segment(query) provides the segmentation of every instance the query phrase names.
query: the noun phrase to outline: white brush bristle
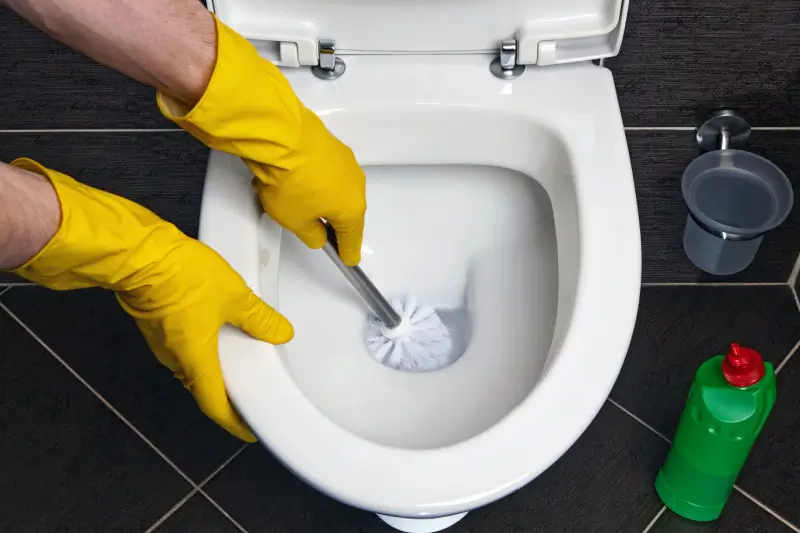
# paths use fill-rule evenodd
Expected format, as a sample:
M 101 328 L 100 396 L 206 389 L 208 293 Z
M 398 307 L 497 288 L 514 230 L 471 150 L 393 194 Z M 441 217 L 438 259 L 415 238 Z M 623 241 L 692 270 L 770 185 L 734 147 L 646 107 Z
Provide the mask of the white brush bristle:
M 403 319 L 401 325 L 392 330 L 387 329 L 377 316 L 371 314 L 368 318 L 366 344 L 372 356 L 381 363 L 395 369 L 410 372 L 426 372 L 440 369 L 450 364 L 454 349 L 453 341 L 449 331 L 432 307 L 420 305 L 416 298 L 410 297 L 403 299 L 392 299 L 390 303 Z

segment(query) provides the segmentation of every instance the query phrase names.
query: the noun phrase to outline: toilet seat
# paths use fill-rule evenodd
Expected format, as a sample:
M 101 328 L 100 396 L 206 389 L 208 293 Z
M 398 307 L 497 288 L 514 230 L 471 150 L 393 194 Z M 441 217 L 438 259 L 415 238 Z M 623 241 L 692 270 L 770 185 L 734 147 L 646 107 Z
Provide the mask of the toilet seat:
M 229 396 L 263 443 L 298 476 L 328 495 L 357 507 L 389 515 L 420 518 L 452 515 L 489 503 L 517 489 L 544 471 L 574 443 L 599 411 L 621 368 L 636 318 L 641 269 L 638 215 L 626 143 L 611 72 L 588 63 L 529 70 L 513 82 L 488 75 L 488 55 L 459 55 L 380 56 L 356 55 L 347 57 L 347 74 L 334 82 L 317 81 L 305 68 L 284 71 L 301 100 L 344 142 L 352 147 L 362 165 L 449 164 L 493 165 L 513 169 L 538 179 L 552 198 L 558 242 L 559 296 L 556 329 L 546 366 L 535 388 L 520 404 L 485 432 L 449 446 L 431 449 L 406 449 L 378 444 L 358 436 L 335 424 L 307 399 L 281 361 L 276 348 L 254 340 L 230 326 L 220 333 L 220 356 Z M 253 244 L 264 238 L 260 212 L 249 185 L 250 175 L 238 159 L 214 151 L 209 160 L 199 236 L 227 259 L 255 292 L 274 305 L 277 294 L 262 282 L 263 270 L 278 269 L 279 257 L 264 257 Z

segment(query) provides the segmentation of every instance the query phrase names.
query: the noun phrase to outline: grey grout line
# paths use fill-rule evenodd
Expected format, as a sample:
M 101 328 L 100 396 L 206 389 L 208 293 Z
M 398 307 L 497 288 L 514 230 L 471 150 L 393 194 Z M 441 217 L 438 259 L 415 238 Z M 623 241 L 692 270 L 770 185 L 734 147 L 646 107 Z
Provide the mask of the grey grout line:
M 772 126 L 774 127 L 766 126 L 755 126 L 750 128 L 753 131 L 765 131 L 788 132 L 800 132 L 800 126 Z
M 194 488 L 168 511 L 146 530 L 144 533 L 151 533 L 153 532 L 168 519 L 181 507 L 198 492 L 198 488 Z
M 800 529 L 796 526 L 773 510 L 737 485 L 734 485 L 734 489 L 748 499 L 753 503 L 794 531 L 800 533 Z
M 246 529 L 242 526 L 210 496 L 202 489 L 198 487 L 198 492 L 204 496 L 205 496 L 208 501 L 220 512 L 236 527 L 243 533 L 248 533 Z
M 665 513 L 666 509 L 667 509 L 665 505 L 662 505 L 661 509 L 658 512 L 642 532 L 643 533 L 648 533 L 654 526 L 661 516 Z
M 800 253 L 798 253 L 798 256 L 794 264 L 789 278 L 787 282 L 790 286 L 794 288 L 798 277 L 798 273 L 800 272 Z
M 185 130 L 178 128 L 109 128 L 107 129 L 0 129 L 0 134 L 49 134 L 72 133 L 161 133 L 184 132 Z
M 152 533 L 157 530 L 157 528 L 167 520 L 195 495 L 198 493 L 199 489 L 207 483 L 221 471 L 250 445 L 246 443 L 242 446 L 220 465 L 184 497 L 160 518 L 143 533 Z M 235 521 L 232 522 L 236 525 Z
M 187 475 L 137 428 L 129 421 L 79 374 L 32 330 L 4 304 L 0 301 L 0 308 L 4 311 L 24 329 L 29 334 L 52 356 L 64 367 L 108 408 L 130 429 L 138 436 L 186 481 L 194 488 L 198 488 L 195 482 Z
M 30 134 L 34 133 L 41 134 L 76 133 L 158 133 L 185 132 L 180 128 L 82 128 L 66 129 L 55 128 L 51 129 L 0 129 L 0 134 Z M 692 126 L 625 126 L 624 131 L 694 131 L 697 129 Z M 756 131 L 791 132 L 800 132 L 800 126 L 770 127 L 760 126 L 755 126 L 750 129 Z M 599 66 L 604 67 L 604 59 L 599 59 Z
M 798 294 L 794 286 L 793 285 L 789 287 L 793 295 L 794 299 L 799 311 L 800 311 L 800 297 L 798 297 Z
M 719 287 L 735 287 L 739 286 L 748 287 L 759 287 L 766 286 L 770 287 L 775 286 L 786 286 L 786 282 L 665 282 L 661 283 L 657 282 L 655 283 L 641 283 L 641 287 L 671 287 L 694 286 Z
M 0 297 L 11 289 L 11 287 L 9 286 L 1 287 L 0 285 Z
M 800 346 L 800 341 L 798 341 L 790 351 L 781 361 L 777 367 L 775 371 L 776 374 L 780 372 L 786 364 L 792 357 L 797 351 Z
M 235 452 L 219 466 L 210 474 L 198 484 L 198 489 L 200 489 L 204 486 L 220 472 L 226 467 L 248 447 L 251 443 L 245 443 Z
M 4 287 L 11 288 L 17 286 L 33 286 L 37 284 L 30 282 L 2 282 L 1 284 L 0 282 L 0 287 Z
M 798 293 L 794 282 L 790 283 L 789 288 L 793 295 L 796 304 L 798 308 L 798 311 L 800 311 L 800 297 L 798 297 Z
M 612 404 L 645 427 L 668 443 L 671 443 L 671 440 L 637 416 L 630 411 L 614 400 L 608 396 L 607 401 Z
M 695 131 L 697 128 L 693 126 L 625 126 L 624 131 Z M 755 131 L 790 132 L 800 132 L 800 126 L 779 126 L 775 127 L 765 126 L 753 126 L 750 130 Z
M 689 126 L 657 126 L 653 127 L 643 126 L 628 126 L 624 127 L 624 131 L 695 131 L 696 128 Z
M 178 128 L 83 128 L 66 129 L 54 128 L 52 129 L 0 129 L 0 134 L 34 134 L 85 133 L 158 133 L 185 132 L 185 130 Z M 694 131 L 697 129 L 692 126 L 625 126 L 624 131 Z M 755 126 L 750 129 L 754 131 L 795 132 L 800 132 L 800 126 L 772 127 L 761 127 Z M 604 59 L 600 59 L 599 66 L 604 67 Z

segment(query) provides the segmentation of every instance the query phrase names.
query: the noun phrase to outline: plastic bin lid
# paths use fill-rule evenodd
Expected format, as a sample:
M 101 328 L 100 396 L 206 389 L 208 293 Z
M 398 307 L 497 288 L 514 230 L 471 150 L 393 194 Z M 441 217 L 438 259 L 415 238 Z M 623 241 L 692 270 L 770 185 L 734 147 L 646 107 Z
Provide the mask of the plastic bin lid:
M 317 65 L 317 43 L 319 39 L 334 39 L 338 54 L 497 53 L 501 40 L 517 39 L 517 63 L 547 65 L 610 57 L 618 53 L 624 29 L 629 0 L 501 0 L 494 2 L 477 0 L 208 0 L 208 7 L 225 23 L 252 41 L 277 42 L 276 50 L 285 43 L 297 45 L 299 65 Z

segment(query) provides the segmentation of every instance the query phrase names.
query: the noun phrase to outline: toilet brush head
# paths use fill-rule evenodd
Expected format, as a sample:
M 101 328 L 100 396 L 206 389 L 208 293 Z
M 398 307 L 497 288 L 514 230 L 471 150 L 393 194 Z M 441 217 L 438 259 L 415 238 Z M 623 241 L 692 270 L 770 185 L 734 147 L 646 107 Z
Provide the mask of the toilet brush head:
M 410 372 L 426 372 L 440 369 L 451 364 L 454 353 L 454 344 L 450 332 L 432 307 L 420 305 L 416 298 L 391 299 L 392 306 L 402 318 L 401 324 L 393 329 L 386 328 L 381 320 L 375 315 L 369 315 L 368 320 L 366 343 L 370 354 L 381 363 L 395 369 Z

